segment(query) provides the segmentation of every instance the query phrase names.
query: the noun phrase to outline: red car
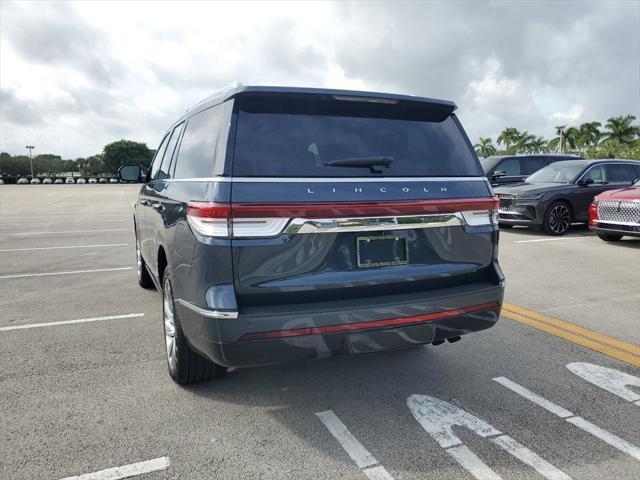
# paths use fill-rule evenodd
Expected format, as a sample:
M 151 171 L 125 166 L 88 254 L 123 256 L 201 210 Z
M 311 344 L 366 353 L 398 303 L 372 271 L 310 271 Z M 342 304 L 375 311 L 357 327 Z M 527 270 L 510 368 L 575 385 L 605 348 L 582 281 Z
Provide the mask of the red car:
M 590 207 L 589 218 L 589 228 L 597 233 L 602 240 L 609 241 L 618 241 L 624 236 L 640 237 L 640 179 L 629 187 L 621 189 L 606 191 L 595 197 Z

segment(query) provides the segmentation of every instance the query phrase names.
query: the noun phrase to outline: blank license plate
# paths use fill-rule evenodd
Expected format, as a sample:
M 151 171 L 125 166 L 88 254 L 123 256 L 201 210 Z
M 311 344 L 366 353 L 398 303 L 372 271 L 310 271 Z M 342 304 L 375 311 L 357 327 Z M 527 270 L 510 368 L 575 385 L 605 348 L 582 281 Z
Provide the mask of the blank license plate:
M 403 265 L 408 263 L 408 248 L 405 238 L 390 236 L 372 236 L 370 237 L 357 237 L 357 257 L 358 267 L 363 268 L 384 266 Z

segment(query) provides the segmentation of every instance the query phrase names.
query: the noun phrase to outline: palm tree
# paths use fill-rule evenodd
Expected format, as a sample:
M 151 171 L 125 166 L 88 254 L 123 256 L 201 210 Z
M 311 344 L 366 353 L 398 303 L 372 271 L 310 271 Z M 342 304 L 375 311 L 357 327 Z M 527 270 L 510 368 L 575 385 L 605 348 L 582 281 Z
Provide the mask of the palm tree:
M 580 149 L 585 143 L 585 139 L 581 132 L 578 128 L 574 127 L 569 127 L 565 132 L 564 136 L 566 143 L 564 143 L 569 145 L 571 149 Z
M 632 122 L 637 118 L 632 115 L 623 116 L 613 117 L 609 118 L 605 126 L 607 130 L 605 140 L 609 142 L 614 142 L 623 145 L 627 145 L 633 143 L 637 136 L 640 135 L 640 127 L 632 125 Z
M 478 156 L 481 156 L 485 158 L 492 155 L 496 154 L 496 148 L 492 144 L 491 138 L 482 138 L 481 136 L 478 143 L 474 145 L 475 150 Z
M 497 139 L 497 143 L 500 145 L 504 144 L 508 151 L 518 140 L 520 133 L 518 129 L 512 127 L 508 127 L 503 130 Z
M 584 138 L 586 145 L 590 146 L 594 146 L 598 143 L 602 136 L 602 132 L 600 131 L 601 123 L 596 121 L 588 122 L 581 124 L 579 129 L 583 138 Z
M 542 153 L 546 150 L 547 146 L 547 141 L 542 137 L 535 137 L 530 143 L 530 151 L 533 153 Z
M 532 142 L 537 138 L 533 135 L 529 134 L 529 131 L 519 133 L 518 137 L 514 146 L 516 153 L 529 153 L 532 148 Z

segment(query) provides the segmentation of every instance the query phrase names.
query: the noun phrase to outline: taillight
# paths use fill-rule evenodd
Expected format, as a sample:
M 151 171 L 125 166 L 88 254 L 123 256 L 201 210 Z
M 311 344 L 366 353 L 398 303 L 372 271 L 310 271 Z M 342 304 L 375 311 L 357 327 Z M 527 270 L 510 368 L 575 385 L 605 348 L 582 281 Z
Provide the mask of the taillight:
M 191 227 L 198 233 L 204 236 L 217 237 L 229 237 L 229 222 L 231 215 L 231 204 L 196 202 L 189 202 L 187 209 L 187 220 Z
M 597 225 L 599 222 L 598 205 L 599 201 L 595 198 L 590 205 L 589 214 L 589 225 Z
M 299 226 L 307 222 L 319 225 L 319 229 L 337 229 L 334 231 L 362 231 L 379 229 L 410 228 L 421 223 L 421 219 L 434 217 L 444 222 L 457 216 L 463 225 L 474 226 L 497 225 L 497 198 L 470 199 L 424 200 L 393 202 L 264 204 L 189 202 L 187 208 L 187 220 L 192 229 L 202 236 L 218 238 L 258 238 L 274 237 L 282 234 L 289 223 L 294 222 Z M 379 224 L 375 224 L 374 219 L 383 219 Z M 396 219 L 391 222 L 385 219 Z M 350 220 L 341 223 L 340 220 Z
M 229 204 L 198 202 L 189 202 L 187 209 L 187 219 L 192 228 L 198 233 L 204 236 L 220 238 L 237 237 L 271 237 L 280 234 L 290 219 L 286 218 L 250 218 L 246 217 L 236 218 L 232 215 L 233 206 Z

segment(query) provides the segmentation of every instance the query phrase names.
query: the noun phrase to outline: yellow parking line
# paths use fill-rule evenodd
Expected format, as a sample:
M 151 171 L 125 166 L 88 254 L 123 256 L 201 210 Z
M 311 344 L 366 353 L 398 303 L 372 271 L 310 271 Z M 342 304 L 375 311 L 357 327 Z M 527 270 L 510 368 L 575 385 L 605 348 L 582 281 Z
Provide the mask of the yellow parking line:
M 522 308 L 511 304 L 505 303 L 502 307 L 510 311 L 553 326 L 576 333 L 591 339 L 614 347 L 626 351 L 640 357 L 640 345 L 625 342 L 593 331 L 568 322 L 564 321 L 533 311 Z
M 507 303 L 503 305 L 502 315 L 510 319 L 564 339 L 571 342 L 599 352 L 609 356 L 623 361 L 632 365 L 640 367 L 640 346 L 609 337 L 579 326 L 513 305 Z

